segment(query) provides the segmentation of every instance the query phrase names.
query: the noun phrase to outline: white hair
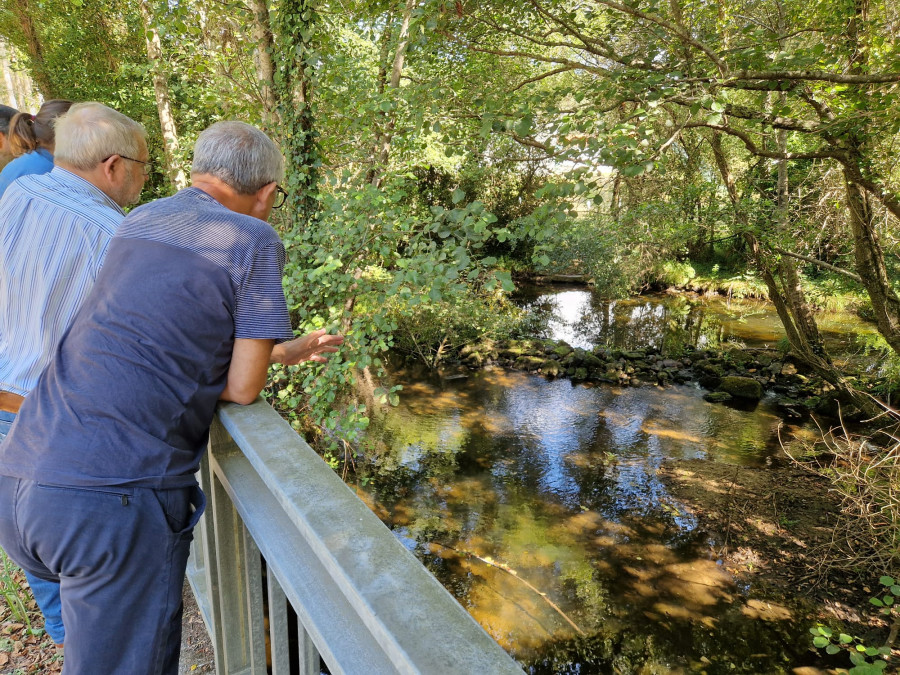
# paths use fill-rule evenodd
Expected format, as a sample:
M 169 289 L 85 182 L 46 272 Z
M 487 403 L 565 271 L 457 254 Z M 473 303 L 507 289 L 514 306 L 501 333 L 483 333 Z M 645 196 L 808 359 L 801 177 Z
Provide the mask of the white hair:
M 55 135 L 54 160 L 81 170 L 90 170 L 111 155 L 117 155 L 138 159 L 146 144 L 146 133 L 143 126 L 126 116 L 98 102 L 75 103 L 64 115 L 57 118 L 54 125 Z
M 200 134 L 195 144 L 192 171 L 193 175 L 207 174 L 216 177 L 240 194 L 248 195 L 255 193 L 264 186 L 281 180 L 284 175 L 284 162 L 277 145 L 262 131 L 248 124 L 237 121 L 222 121 L 213 124 Z

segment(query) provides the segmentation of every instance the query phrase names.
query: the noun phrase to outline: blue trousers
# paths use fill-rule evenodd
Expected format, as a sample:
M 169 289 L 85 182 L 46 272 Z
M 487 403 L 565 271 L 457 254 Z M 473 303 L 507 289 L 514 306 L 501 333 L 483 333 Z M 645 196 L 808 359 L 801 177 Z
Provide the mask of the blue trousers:
M 85 487 L 49 485 L 0 475 L 0 545 L 17 564 L 39 578 L 60 583 L 63 621 L 66 627 L 66 654 L 63 675 L 177 675 L 181 642 L 182 588 L 193 528 L 205 507 L 205 498 L 198 487 L 168 490 L 128 487 Z
M 56 644 L 62 644 L 65 638 L 65 634 L 61 611 L 61 603 L 58 583 L 44 580 L 24 571 L 33 595 L 44 617 L 45 624 L 44 628 L 46 632 Z M 6 436 L 16 416 L 15 414 L 0 410 L 0 442 Z

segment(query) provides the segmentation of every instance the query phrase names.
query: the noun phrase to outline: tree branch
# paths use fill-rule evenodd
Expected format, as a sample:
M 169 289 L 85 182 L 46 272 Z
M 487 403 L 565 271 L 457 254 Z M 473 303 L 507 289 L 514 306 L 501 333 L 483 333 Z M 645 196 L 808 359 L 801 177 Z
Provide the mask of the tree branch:
M 512 93 L 527 85 L 564 72 L 571 72 L 574 68 L 567 66 L 562 66 L 527 79 L 523 81 L 508 91 L 508 93 Z
M 776 246 L 774 249 L 777 253 L 798 259 L 818 266 L 829 270 L 847 277 L 859 283 L 863 283 L 860 276 L 852 272 L 832 265 L 823 261 L 796 253 L 791 252 Z
M 788 160 L 799 159 L 816 159 L 831 158 L 842 162 L 844 153 L 838 150 L 798 153 L 789 152 L 785 153 L 765 150 L 757 145 L 748 134 L 728 126 L 701 122 L 686 123 L 685 128 L 709 128 L 739 138 L 751 153 L 758 156 L 773 159 L 784 159 Z
M 715 51 L 700 41 L 691 36 L 689 32 L 684 28 L 665 20 L 621 3 L 610 0 L 594 0 L 598 3 L 625 14 L 656 24 L 677 36 L 684 42 L 694 47 L 704 53 L 716 67 L 722 77 L 726 77 L 729 70 L 727 64 L 719 58 Z
M 793 71 L 788 70 L 758 71 L 741 70 L 729 74 L 727 81 L 755 80 L 770 81 L 788 80 L 815 81 L 828 82 L 840 84 L 879 84 L 900 82 L 900 73 L 849 74 L 807 70 Z M 714 81 L 710 77 L 708 81 Z

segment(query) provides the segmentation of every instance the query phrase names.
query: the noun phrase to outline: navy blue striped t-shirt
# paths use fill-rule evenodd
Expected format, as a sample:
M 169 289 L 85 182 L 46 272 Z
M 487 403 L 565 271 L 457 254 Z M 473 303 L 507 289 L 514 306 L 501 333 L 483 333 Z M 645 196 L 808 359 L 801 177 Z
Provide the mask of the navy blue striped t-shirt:
M 0 474 L 60 485 L 102 486 L 125 485 L 164 488 L 191 485 L 204 448 L 218 397 L 224 388 L 235 338 L 287 340 L 293 337 L 281 283 L 285 251 L 275 231 L 263 221 L 230 211 L 200 189 L 190 188 L 139 208 L 127 216 L 110 243 L 105 261 L 91 292 L 61 342 L 54 359 L 20 409 L 18 418 L 0 449 Z

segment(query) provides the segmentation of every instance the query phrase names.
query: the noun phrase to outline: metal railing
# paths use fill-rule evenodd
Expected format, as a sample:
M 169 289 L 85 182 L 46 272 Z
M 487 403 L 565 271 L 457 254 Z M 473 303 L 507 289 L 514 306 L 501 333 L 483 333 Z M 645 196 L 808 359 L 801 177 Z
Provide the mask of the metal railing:
M 187 575 L 213 641 L 217 675 L 319 675 L 323 661 L 331 674 L 417 673 L 469 675 L 523 673 L 516 664 L 323 461 L 270 406 L 260 399 L 250 406 L 222 405 L 210 433 L 209 451 L 201 467 L 200 480 L 208 499 L 207 511 L 197 526 Z

